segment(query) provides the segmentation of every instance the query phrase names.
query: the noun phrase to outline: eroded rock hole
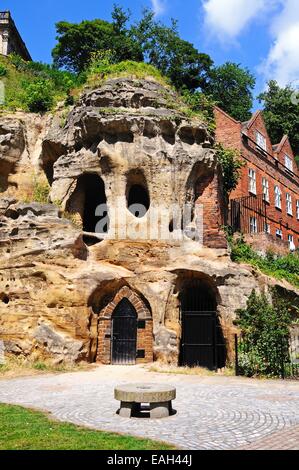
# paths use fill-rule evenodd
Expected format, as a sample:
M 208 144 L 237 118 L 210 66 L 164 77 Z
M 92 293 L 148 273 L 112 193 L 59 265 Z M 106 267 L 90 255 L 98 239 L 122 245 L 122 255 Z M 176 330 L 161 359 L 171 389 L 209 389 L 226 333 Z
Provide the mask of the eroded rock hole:
M 150 206 L 150 202 L 149 195 L 147 190 L 144 186 L 137 184 L 133 184 L 129 190 L 128 197 L 128 209 L 135 217 L 140 218 L 144 217 L 148 210 Z

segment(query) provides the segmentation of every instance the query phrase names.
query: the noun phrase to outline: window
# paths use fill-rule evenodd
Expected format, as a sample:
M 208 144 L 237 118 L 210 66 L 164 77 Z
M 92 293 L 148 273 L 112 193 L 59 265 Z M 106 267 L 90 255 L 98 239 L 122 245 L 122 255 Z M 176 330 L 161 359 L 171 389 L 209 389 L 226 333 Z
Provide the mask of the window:
M 271 234 L 271 228 L 269 224 L 267 223 L 265 223 L 265 225 L 264 230 L 266 234 Z
M 282 240 L 283 238 L 283 234 L 281 229 L 276 229 L 276 237 Z
M 294 243 L 294 239 L 293 235 L 289 234 L 288 237 L 289 247 L 291 251 L 295 251 L 296 248 Z
M 249 169 L 249 192 L 256 194 L 256 173 L 253 169 Z
M 257 221 L 256 217 L 250 217 L 250 232 L 251 234 L 255 234 L 258 233 L 257 225 Z
M 288 170 L 293 171 L 293 162 L 291 158 L 287 155 L 285 155 L 285 166 Z
M 299 200 L 296 201 L 296 206 L 297 220 L 299 220 Z
M 268 202 L 270 201 L 269 188 L 269 181 L 265 178 L 262 179 L 263 193 L 263 197 L 264 201 Z
M 267 151 L 267 144 L 266 139 L 261 133 L 257 131 L 256 134 L 256 142 L 259 147 L 264 150 Z
M 275 186 L 275 207 L 279 209 L 281 209 L 281 191 L 279 187 L 277 186 Z
M 287 213 L 289 215 L 293 215 L 292 201 L 292 197 L 291 194 L 287 193 L 286 196 Z

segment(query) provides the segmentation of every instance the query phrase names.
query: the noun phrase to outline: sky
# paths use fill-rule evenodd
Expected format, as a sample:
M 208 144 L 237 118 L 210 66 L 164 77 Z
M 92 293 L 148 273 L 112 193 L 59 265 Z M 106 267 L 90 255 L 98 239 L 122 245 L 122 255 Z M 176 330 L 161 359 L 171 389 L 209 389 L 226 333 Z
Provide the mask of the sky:
M 51 62 L 51 51 L 55 44 L 55 23 L 59 21 L 79 22 L 85 19 L 100 18 L 110 20 L 113 4 L 117 3 L 132 11 L 132 21 L 140 18 L 143 7 L 150 7 L 155 11 L 157 19 L 169 25 L 171 17 L 179 21 L 179 30 L 181 37 L 191 42 L 202 52 L 209 53 L 217 65 L 230 61 L 236 62 L 249 69 L 257 77 L 256 95 L 264 90 L 269 79 L 276 79 L 282 87 L 290 83 L 299 87 L 299 0 L 129 0 L 11 0 L 0 0 L 0 10 L 10 10 L 21 34 L 34 60 L 46 62 Z

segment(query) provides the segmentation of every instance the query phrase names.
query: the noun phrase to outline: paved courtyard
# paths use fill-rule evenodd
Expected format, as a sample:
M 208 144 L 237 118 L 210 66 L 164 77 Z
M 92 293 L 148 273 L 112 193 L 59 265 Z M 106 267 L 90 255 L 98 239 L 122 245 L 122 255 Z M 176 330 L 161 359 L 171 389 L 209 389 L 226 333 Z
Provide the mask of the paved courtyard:
M 0 380 L 0 402 L 15 404 L 49 411 L 58 419 L 89 427 L 166 441 L 182 449 L 299 449 L 299 383 L 291 382 L 254 380 L 239 378 L 215 376 L 200 377 L 183 375 L 161 374 L 150 372 L 140 366 L 127 367 L 111 366 L 100 366 L 90 371 L 65 374 L 28 377 L 9 380 Z M 120 418 L 116 413 L 119 404 L 113 398 L 114 386 L 131 382 L 168 383 L 177 387 L 177 399 L 174 404 L 177 414 L 169 418 L 158 420 Z

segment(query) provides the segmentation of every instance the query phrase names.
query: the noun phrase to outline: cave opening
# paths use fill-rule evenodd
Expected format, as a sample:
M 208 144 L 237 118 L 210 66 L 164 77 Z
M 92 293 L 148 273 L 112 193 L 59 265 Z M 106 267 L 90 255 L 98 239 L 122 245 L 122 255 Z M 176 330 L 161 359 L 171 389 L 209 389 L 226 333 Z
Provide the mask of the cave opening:
M 150 205 L 150 201 L 149 196 L 147 189 L 143 186 L 139 184 L 133 184 L 129 190 L 128 197 L 128 208 L 131 213 L 137 218 L 141 218 L 145 216 L 145 215 L 149 209 Z

